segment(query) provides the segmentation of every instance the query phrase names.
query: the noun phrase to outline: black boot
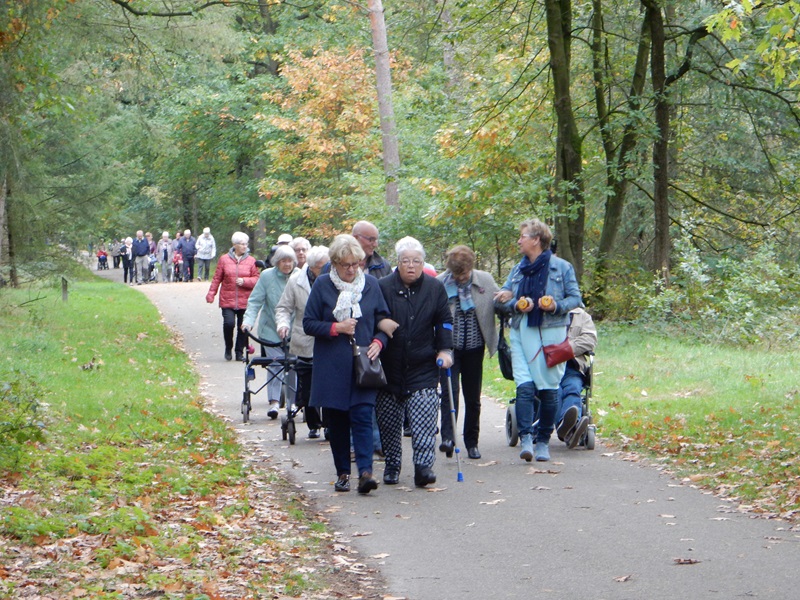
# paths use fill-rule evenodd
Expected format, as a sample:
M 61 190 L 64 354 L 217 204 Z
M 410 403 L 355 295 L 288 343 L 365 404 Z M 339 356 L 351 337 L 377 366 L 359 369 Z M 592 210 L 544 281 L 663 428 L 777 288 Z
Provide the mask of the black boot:
M 417 487 L 424 487 L 428 484 L 436 483 L 436 477 L 431 467 L 415 465 L 415 471 L 414 482 Z

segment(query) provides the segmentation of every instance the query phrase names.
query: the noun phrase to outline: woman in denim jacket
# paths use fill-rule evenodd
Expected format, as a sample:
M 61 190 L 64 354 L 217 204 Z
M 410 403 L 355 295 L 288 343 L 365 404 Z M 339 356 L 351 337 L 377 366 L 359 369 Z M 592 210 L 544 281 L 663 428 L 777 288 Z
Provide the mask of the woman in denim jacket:
M 537 219 L 531 219 L 520 224 L 520 236 L 517 242 L 523 258 L 511 271 L 505 283 L 495 297 L 495 301 L 513 314 L 510 338 L 514 379 L 517 387 L 516 414 L 521 443 L 520 458 L 530 462 L 535 455 L 537 461 L 549 461 L 549 440 L 553 431 L 558 402 L 557 391 L 565 369 L 564 363 L 548 368 L 541 350 L 543 345 L 558 344 L 566 339 L 570 310 L 582 304 L 581 296 L 574 270 L 570 263 L 553 255 L 550 249 L 552 235 L 548 226 Z M 538 427 L 533 426 L 535 416 L 534 399 L 538 392 Z M 528 302 L 527 307 L 520 307 L 518 303 L 524 297 Z

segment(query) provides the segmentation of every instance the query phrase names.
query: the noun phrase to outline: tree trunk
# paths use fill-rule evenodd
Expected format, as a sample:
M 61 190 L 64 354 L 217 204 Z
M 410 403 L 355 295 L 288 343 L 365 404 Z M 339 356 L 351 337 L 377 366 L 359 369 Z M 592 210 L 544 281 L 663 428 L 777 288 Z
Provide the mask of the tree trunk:
M 7 176 L 4 176 L 2 182 L 0 185 L 0 266 L 7 264 L 8 233 L 7 214 L 6 204 L 8 192 Z
M 583 272 L 583 246 L 585 211 L 581 178 L 582 162 L 582 140 L 578 132 L 571 101 L 570 78 L 571 26 L 571 0 L 545 0 L 551 72 L 553 76 L 554 100 L 557 122 L 556 159 L 557 163 L 554 187 L 554 195 L 558 212 L 556 222 L 556 234 L 559 241 L 559 255 L 573 264 L 579 281 Z
M 658 6 L 648 10 L 652 34 L 651 76 L 655 97 L 655 119 L 657 130 L 657 136 L 653 145 L 654 199 L 655 231 L 653 265 L 665 282 L 669 283 L 670 257 L 670 241 L 669 228 L 670 224 L 668 187 L 669 179 L 669 159 L 670 109 L 666 85 L 665 48 L 664 26 L 662 14 Z
M 372 32 L 375 64 L 380 125 L 382 134 L 383 162 L 386 183 L 385 194 L 385 203 L 390 206 L 396 206 L 399 202 L 399 196 L 397 179 L 400 163 L 398 143 L 396 135 L 396 127 L 392 99 L 392 88 L 389 51 L 384 16 L 384 12 L 381 0 L 368 0 L 368 7 Z
M 262 32 L 268 35 L 274 35 L 277 31 L 277 24 L 273 19 L 270 10 L 270 3 L 266 0 L 258 0 L 259 13 L 262 20 Z M 260 74 L 265 71 L 276 77 L 279 72 L 279 62 L 273 57 L 271 53 L 267 52 L 267 54 L 264 65 L 260 67 L 257 65 L 255 69 L 255 74 Z

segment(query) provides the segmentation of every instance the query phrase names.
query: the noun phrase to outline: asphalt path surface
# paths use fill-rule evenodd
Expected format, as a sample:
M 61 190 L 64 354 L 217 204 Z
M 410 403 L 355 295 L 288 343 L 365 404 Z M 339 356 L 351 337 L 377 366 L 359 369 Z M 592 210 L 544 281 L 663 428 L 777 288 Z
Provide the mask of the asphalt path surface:
M 387 583 L 390 597 L 423 600 L 570 598 L 653 600 L 763 598 L 787 600 L 800 598 L 800 529 L 782 521 L 753 518 L 730 503 L 665 474 L 663 468 L 637 460 L 635 456 L 605 448 L 600 438 L 595 451 L 569 450 L 553 436 L 550 463 L 528 463 L 518 458 L 519 449 L 507 446 L 504 427 L 505 407 L 493 399 L 484 398 L 481 420 L 481 460 L 469 460 L 462 449 L 461 470 L 465 481 L 459 483 L 457 461 L 437 452 L 437 483 L 425 489 L 414 488 L 410 441 L 406 438 L 400 486 L 383 485 L 367 496 L 334 492 L 335 471 L 327 442 L 306 439 L 307 427 L 299 422 L 296 446 L 281 439 L 280 421 L 267 419 L 265 391 L 254 397 L 250 425 L 242 424 L 241 401 L 244 388 L 244 365 L 223 359 L 222 320 L 219 307 L 205 303 L 208 282 L 137 285 L 159 310 L 165 323 L 179 332 L 201 376 L 203 390 L 218 413 L 229 419 L 246 444 L 255 444 L 298 485 L 320 513 L 330 519 L 342 546 L 356 551 L 350 559 L 379 569 Z M 100 274 L 121 281 L 121 270 L 109 270 Z M 375 477 L 382 481 L 383 462 L 375 462 Z M 265 381 L 265 372 L 259 368 L 257 384 Z

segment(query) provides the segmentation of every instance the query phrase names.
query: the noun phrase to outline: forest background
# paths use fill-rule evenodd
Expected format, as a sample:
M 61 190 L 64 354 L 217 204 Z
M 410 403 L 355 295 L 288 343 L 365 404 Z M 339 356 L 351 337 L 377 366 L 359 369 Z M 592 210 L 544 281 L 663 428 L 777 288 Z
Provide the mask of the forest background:
M 379 225 L 385 255 L 396 238 L 409 234 L 423 240 L 432 262 L 441 268 L 445 251 L 458 242 L 474 247 L 482 267 L 502 281 L 516 258 L 516 227 L 521 220 L 535 215 L 554 226 L 561 256 L 575 264 L 586 303 L 596 317 L 671 326 L 715 342 L 792 344 L 798 329 L 798 113 L 795 22 L 800 9 L 796 3 L 621 2 L 521 1 L 453 2 L 422 0 L 356 3 L 347 1 L 11 0 L 0 6 L 0 264 L 5 281 L 58 272 L 64 246 L 76 249 L 145 229 L 155 233 L 211 226 L 222 249 L 237 228 L 251 233 L 254 254 L 265 254 L 278 233 L 288 231 L 322 244 L 363 217 Z M 386 57 L 374 34 L 385 24 L 391 68 L 390 105 L 379 104 L 375 68 Z M 383 148 L 392 136 L 400 149 L 396 164 L 387 166 Z

